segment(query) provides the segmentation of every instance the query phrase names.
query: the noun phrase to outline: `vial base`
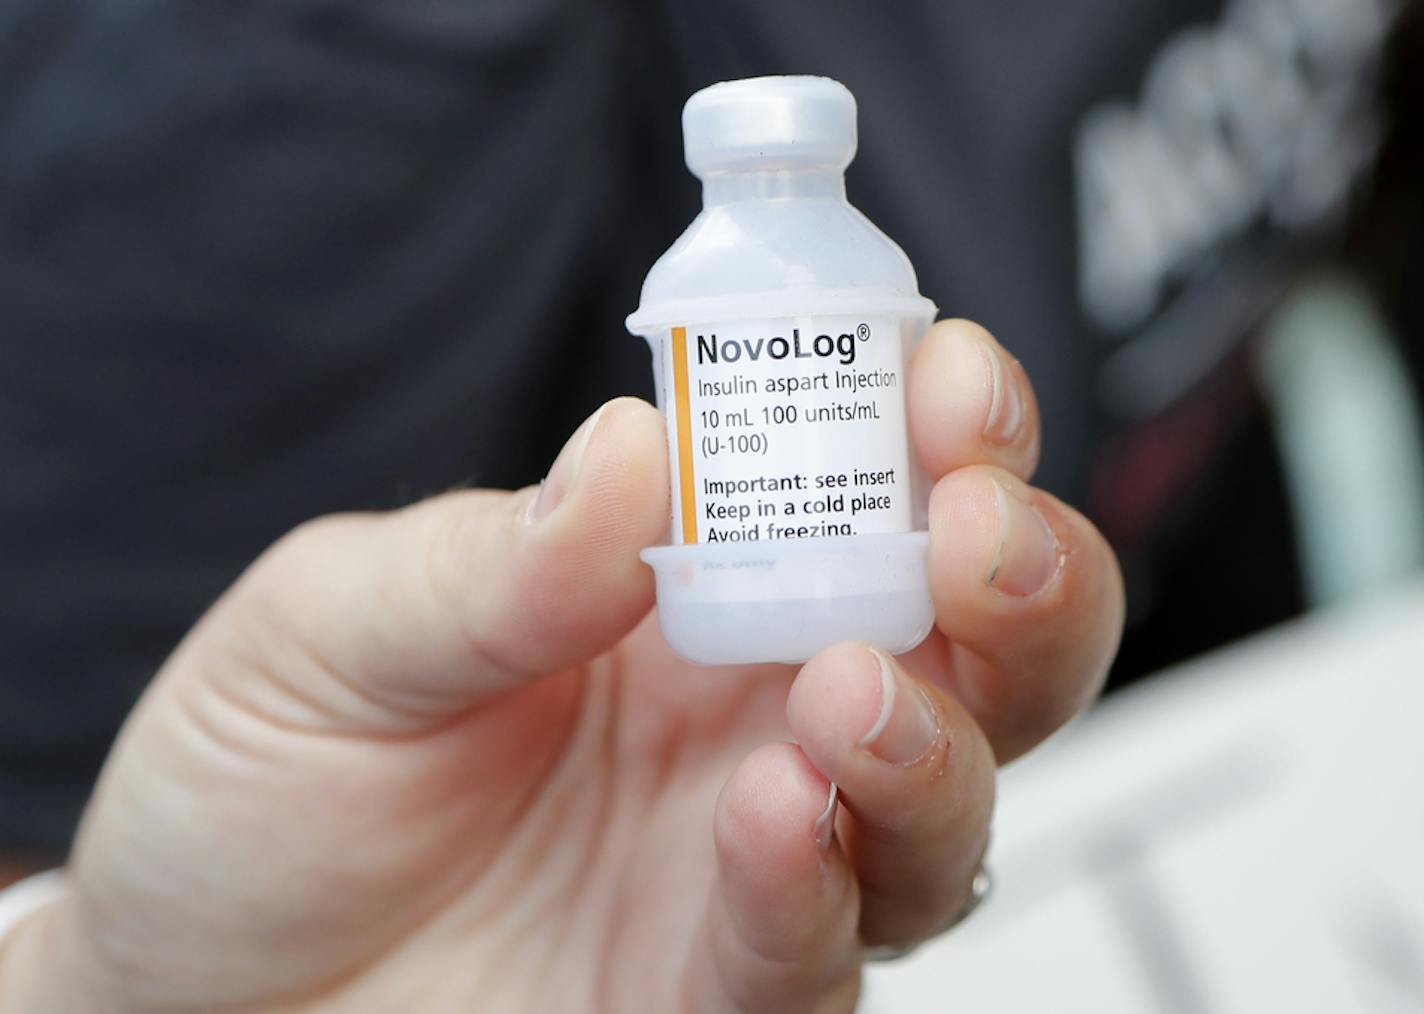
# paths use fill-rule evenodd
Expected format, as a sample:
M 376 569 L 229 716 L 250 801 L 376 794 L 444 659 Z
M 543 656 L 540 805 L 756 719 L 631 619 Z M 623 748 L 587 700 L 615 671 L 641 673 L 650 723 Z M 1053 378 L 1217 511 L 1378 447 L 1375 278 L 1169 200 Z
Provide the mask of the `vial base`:
M 927 569 L 928 535 L 920 532 L 761 542 L 659 546 L 644 550 L 641 557 L 655 570 L 660 625 L 665 639 L 677 654 L 697 664 L 714 665 L 778 662 L 799 663 L 832 644 L 849 640 L 865 641 L 895 655 L 911 649 L 923 640 L 934 624 Z

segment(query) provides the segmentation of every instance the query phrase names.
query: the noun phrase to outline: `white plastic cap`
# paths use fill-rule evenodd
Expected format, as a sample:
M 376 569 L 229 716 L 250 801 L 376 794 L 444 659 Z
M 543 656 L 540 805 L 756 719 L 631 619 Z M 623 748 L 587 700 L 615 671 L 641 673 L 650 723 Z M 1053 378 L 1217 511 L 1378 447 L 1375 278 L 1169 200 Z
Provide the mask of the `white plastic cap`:
M 857 144 L 856 103 L 849 89 L 833 79 L 813 76 L 772 76 L 719 83 L 698 91 L 687 100 L 682 116 L 686 164 L 700 179 L 711 173 L 757 170 L 789 170 L 819 167 L 844 170 L 855 154 Z

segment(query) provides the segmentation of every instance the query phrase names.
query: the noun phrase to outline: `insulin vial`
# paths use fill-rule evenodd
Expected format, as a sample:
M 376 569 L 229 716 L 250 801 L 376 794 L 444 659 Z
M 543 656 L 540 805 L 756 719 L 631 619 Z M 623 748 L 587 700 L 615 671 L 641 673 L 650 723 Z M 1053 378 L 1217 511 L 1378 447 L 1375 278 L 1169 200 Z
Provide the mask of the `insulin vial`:
M 686 163 L 703 184 L 704 209 L 649 273 L 627 327 L 651 345 L 658 403 L 667 420 L 672 500 L 669 544 L 645 549 L 642 557 L 655 570 L 660 626 L 671 648 L 689 660 L 706 664 L 801 661 L 834 642 L 856 638 L 896 654 L 921 642 L 934 621 L 927 580 L 926 485 L 908 448 L 905 363 L 935 314 L 902 250 L 845 200 L 844 174 L 857 146 L 855 99 L 840 83 L 821 77 L 767 77 L 716 84 L 691 96 L 682 113 Z

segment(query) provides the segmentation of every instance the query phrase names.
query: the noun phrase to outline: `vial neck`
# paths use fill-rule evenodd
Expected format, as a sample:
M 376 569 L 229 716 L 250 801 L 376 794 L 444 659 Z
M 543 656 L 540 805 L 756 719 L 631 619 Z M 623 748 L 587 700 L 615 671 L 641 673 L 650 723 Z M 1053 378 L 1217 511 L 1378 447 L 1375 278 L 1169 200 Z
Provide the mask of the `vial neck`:
M 844 173 L 839 170 L 803 170 L 792 171 L 767 171 L 723 172 L 708 174 L 703 181 L 703 206 L 726 204 L 738 201 L 795 198 L 845 198 Z

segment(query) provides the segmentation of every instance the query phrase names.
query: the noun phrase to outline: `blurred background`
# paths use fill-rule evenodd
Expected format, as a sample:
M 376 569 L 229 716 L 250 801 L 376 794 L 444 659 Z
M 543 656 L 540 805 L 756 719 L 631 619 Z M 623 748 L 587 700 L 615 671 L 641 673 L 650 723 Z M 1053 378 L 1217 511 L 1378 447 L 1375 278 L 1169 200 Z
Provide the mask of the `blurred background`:
M 1041 483 L 1084 509 L 1114 541 L 1128 578 L 1130 618 L 1107 706 L 1050 748 L 1089 759 L 1009 772 L 1004 811 L 1011 827 L 1016 799 L 1075 798 L 1103 772 L 1127 768 L 1103 728 L 1157 729 L 1134 750 L 1182 736 L 1186 715 L 1248 714 L 1259 697 L 1318 684 L 1260 673 L 1330 666 L 1315 699 L 1326 717 L 1345 697 L 1395 716 L 1412 712 L 1424 659 L 1417 574 L 1424 563 L 1424 162 L 1419 125 L 1424 10 L 1406 0 L 1001 0 L 992 3 L 682 0 L 264 0 L 9 0 L 0 6 L 0 877 L 61 860 L 94 776 L 126 711 L 184 631 L 262 548 L 299 521 L 332 510 L 392 508 L 459 484 L 511 486 L 537 481 L 576 422 L 610 395 L 652 392 L 645 345 L 622 330 L 647 269 L 698 210 L 699 189 L 681 164 L 680 103 L 712 81 L 770 73 L 823 73 L 847 83 L 861 104 L 861 151 L 847 178 L 851 200 L 905 249 L 941 313 L 981 320 L 1027 365 L 1046 417 Z M 1424 914 L 1420 898 L 1379 937 L 1412 1009 L 1424 1009 Z M 1201 969 L 1176 960 L 1154 1002 L 1169 1010 L 1250 1010 L 1190 984 Z M 1219 656 L 1220 647 L 1323 607 L 1329 634 L 1278 632 L 1279 654 Z M 1410 828 L 1381 824 L 1378 836 L 1424 844 L 1417 790 L 1400 787 Z M 1151 1010 L 1140 996 L 1117 1005 L 1088 989 L 1086 1010 Z M 983 950 L 1021 955 L 1025 930 L 1010 928 Z M 1385 757 L 1421 760 L 1404 736 Z M 907 990 L 939 982 L 907 967 Z M 1362 711 L 1358 735 L 1384 727 Z M 1081 781 L 1054 781 L 1082 763 Z

